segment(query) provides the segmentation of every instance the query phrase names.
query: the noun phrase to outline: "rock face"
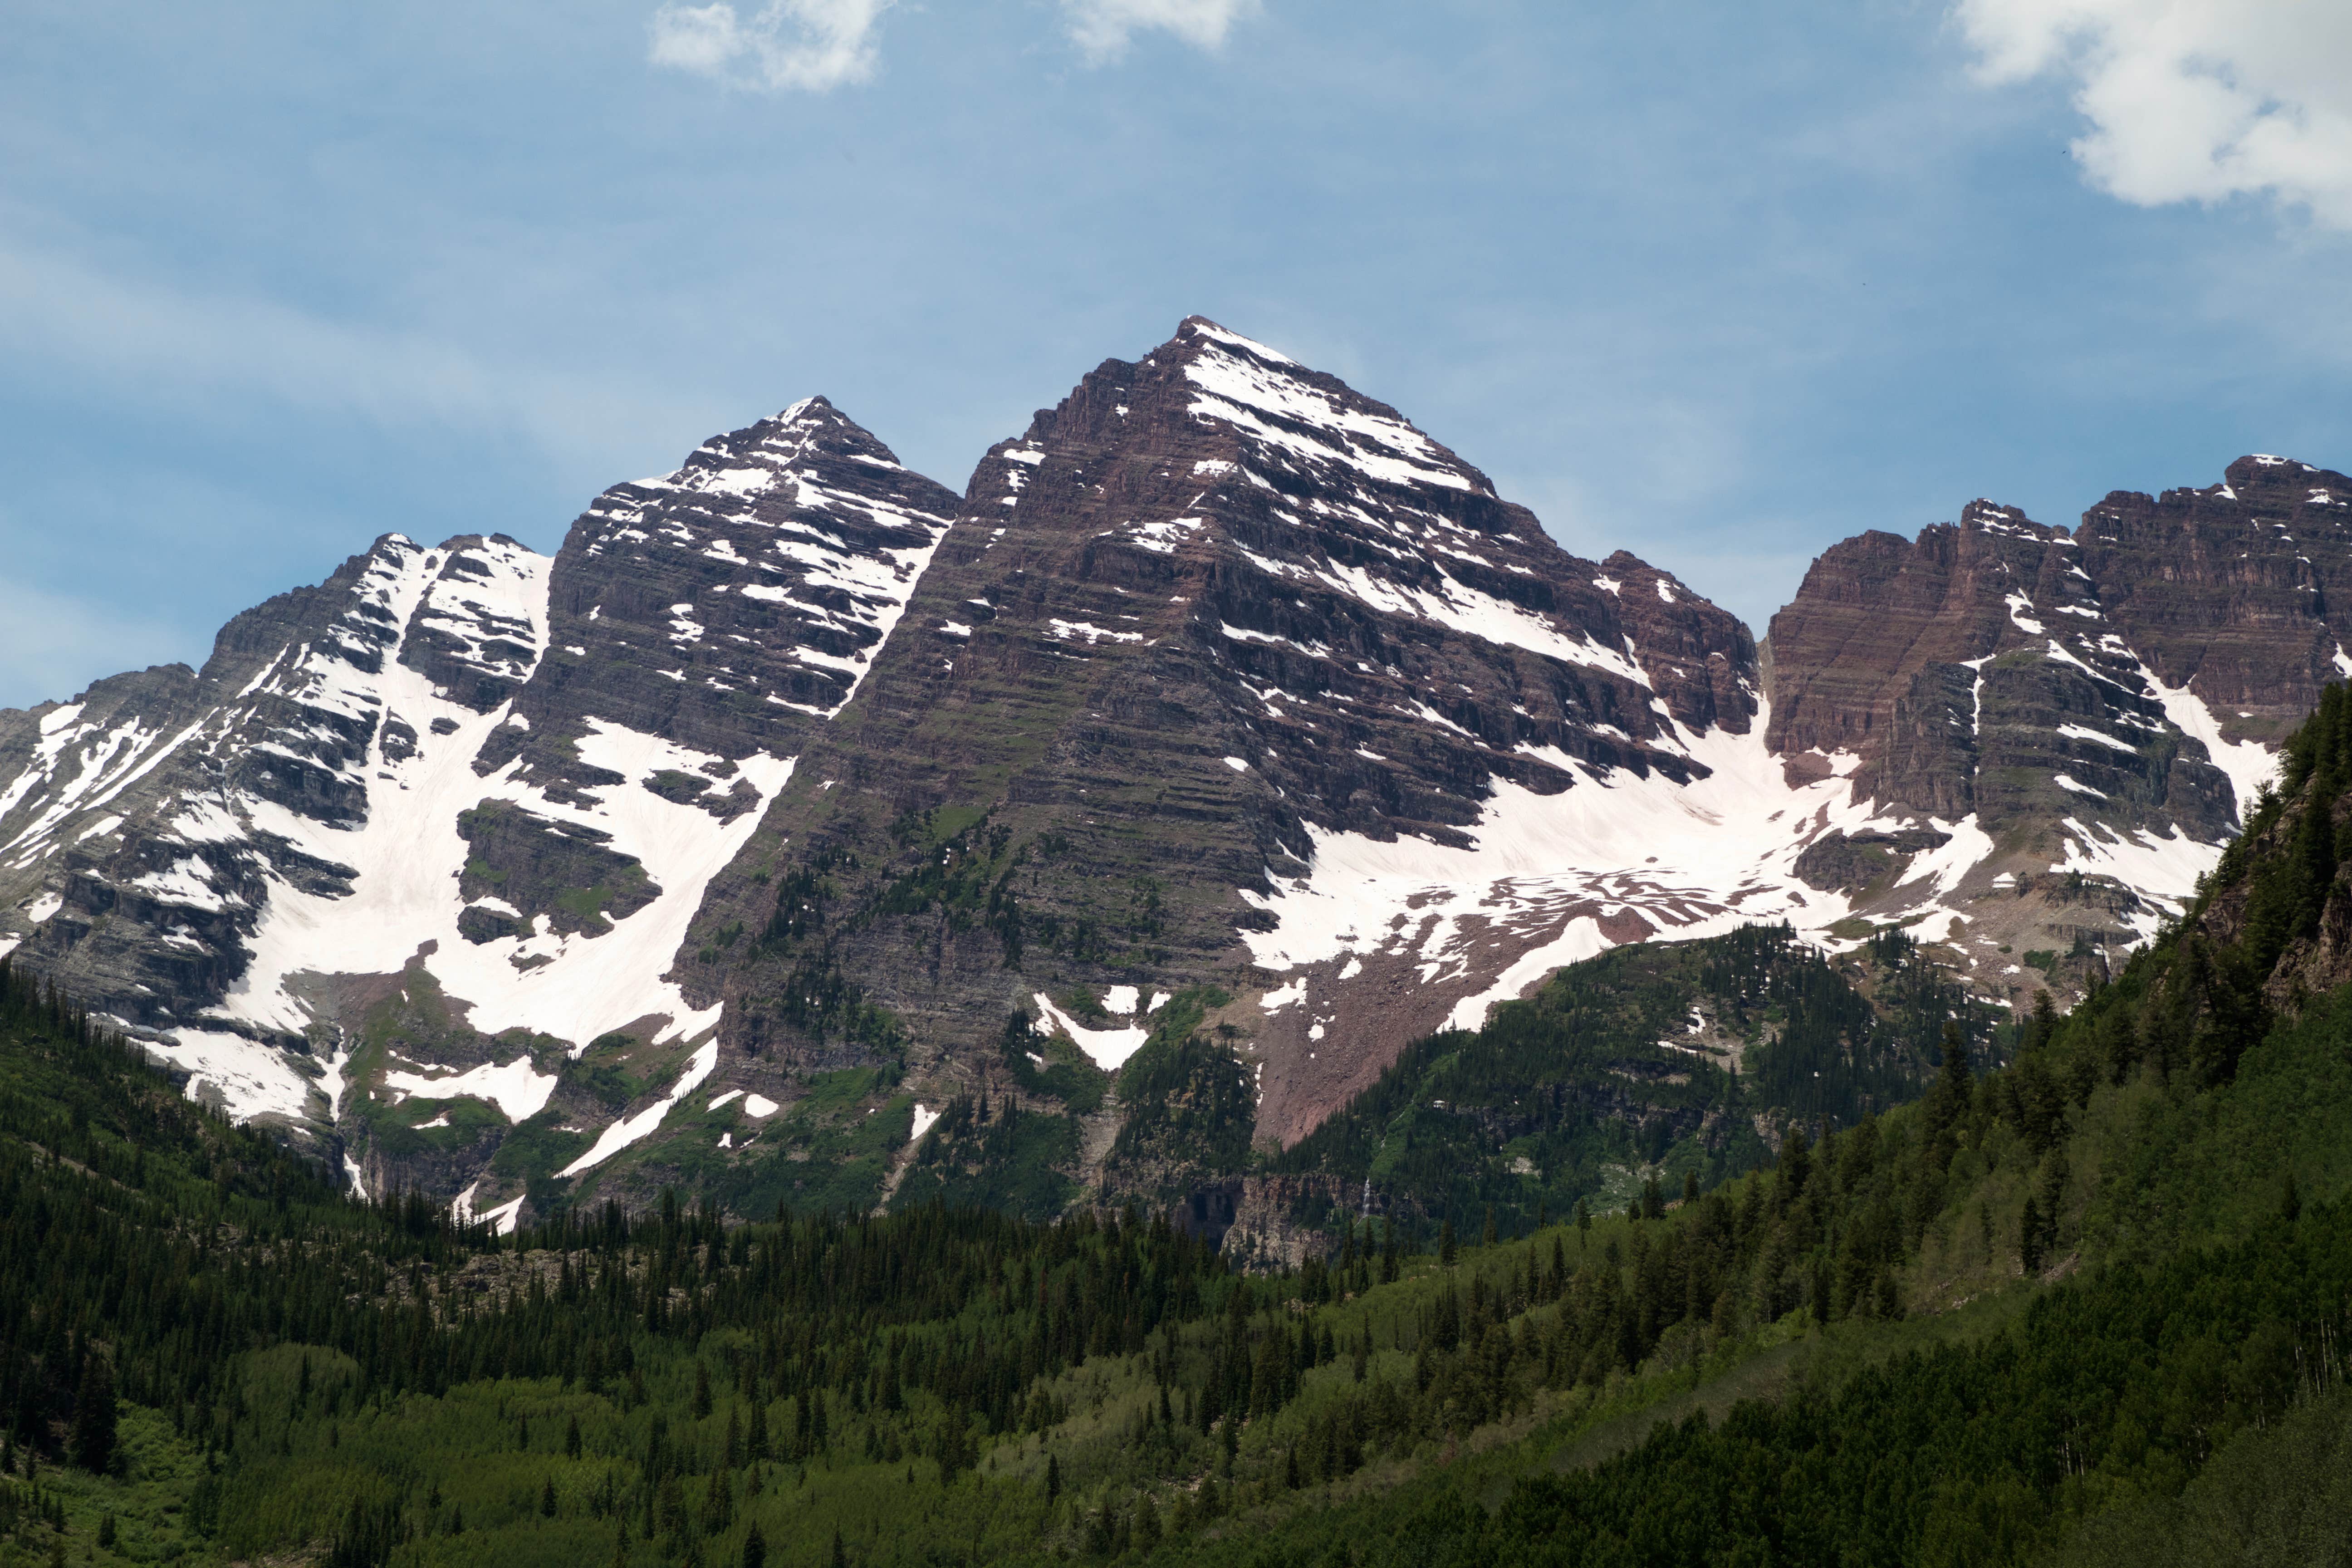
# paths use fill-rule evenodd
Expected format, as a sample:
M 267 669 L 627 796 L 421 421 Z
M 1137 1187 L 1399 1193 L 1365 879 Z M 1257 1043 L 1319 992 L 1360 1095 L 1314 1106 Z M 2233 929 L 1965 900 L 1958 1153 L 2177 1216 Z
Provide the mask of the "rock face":
M 1927 529 L 1911 544 L 1874 532 L 1833 548 L 1811 569 L 1797 599 L 1773 620 L 1775 706 L 1769 738 L 1781 754 L 1853 753 L 1857 792 L 1887 805 L 1955 821 L 1973 817 L 1987 833 L 2032 832 L 2071 811 L 2126 829 L 2179 824 L 2210 841 L 2234 821 L 2233 788 L 2198 747 L 2182 752 L 2154 677 L 2107 614 L 2075 540 L 1981 500 L 1968 507 L 1959 524 Z
M 2274 742 L 2313 709 L 2322 686 L 2352 672 L 2352 478 L 2274 456 L 2251 456 L 2229 465 L 2223 482 L 2205 489 L 2173 489 L 2156 498 L 2117 490 L 2084 513 L 2076 535 L 2088 573 L 2118 631 L 2166 686 L 2191 690 L 2215 713 L 2225 738 Z
M 381 542 L 331 577 L 231 621 L 207 664 L 114 677 L 69 703 L 0 714 L 0 945 L 126 1024 L 241 1116 L 276 1118 L 369 1181 L 419 1182 L 486 1215 L 684 1182 L 740 1212 L 969 1196 L 1046 1214 L 1091 1193 L 1185 1201 L 1213 1227 L 1245 1207 L 1248 1150 L 1292 1145 L 1372 1084 L 1408 1045 L 1616 944 L 1780 921 L 1834 952 L 1894 922 L 1994 1000 L 2077 981 L 2185 897 L 2272 763 L 2264 742 L 2347 660 L 2332 605 L 2352 563 L 2352 479 L 2272 458 L 2242 459 L 2212 490 L 2108 496 L 2071 536 L 1986 501 L 1912 541 L 1867 533 L 1824 554 L 1760 652 L 1740 623 L 1630 553 L 1581 561 L 1396 409 L 1198 317 L 1139 361 L 1108 361 L 980 462 L 961 498 L 917 474 L 820 397 L 698 447 L 676 472 L 605 491 L 548 559 L 501 537 Z
M 483 769 L 520 759 L 521 777 L 585 781 L 573 742 L 592 722 L 676 740 L 733 762 L 757 752 L 793 755 L 800 736 L 846 703 L 900 616 L 958 503 L 951 491 L 899 466 L 889 450 L 819 396 L 795 405 L 778 416 L 703 444 L 675 474 L 613 487 L 575 522 L 548 571 L 548 658 L 514 700 L 519 726 L 477 763 Z M 723 820 L 750 808 L 750 789 L 721 772 L 703 806 Z
M 904 604 L 954 503 L 821 399 L 702 447 L 675 474 L 614 489 L 583 517 L 553 563 L 505 538 L 457 538 L 432 550 L 390 535 L 319 587 L 289 594 L 230 622 L 200 675 L 175 668 L 104 681 L 75 703 L 0 717 L 7 886 L 20 934 L 1 941 L 139 1034 L 242 1117 L 269 1116 L 338 1145 L 355 1167 L 479 1196 L 499 1140 L 479 1124 L 541 1121 L 546 1149 L 583 1153 L 592 1129 L 677 1077 L 677 1055 L 716 1024 L 664 979 L 709 880 L 733 858 L 791 771 L 801 737 L 845 702 Z M 453 1100 L 482 1114 L 450 1120 Z
M 1094 1029 L 1079 1022 L 1100 997 L 1216 984 L 1252 1047 L 1261 1137 L 1294 1140 L 1449 1013 L 1511 994 L 1550 965 L 1527 958 L 1578 926 L 1636 936 L 1725 911 L 1716 890 L 1543 874 L 1539 846 L 1489 846 L 1496 788 L 1531 818 L 1554 802 L 1561 850 L 1609 817 L 1612 778 L 1668 793 L 1708 776 L 1692 736 L 1748 738 L 1759 697 L 1753 644 L 1736 620 L 1630 554 L 1598 564 L 1566 554 L 1479 473 L 1386 406 L 1198 318 L 1139 363 L 1108 362 L 979 465 L 957 521 L 864 694 L 807 752 L 757 846 L 803 907 L 785 919 L 770 892 L 734 881 L 704 914 L 704 930 L 765 930 L 753 959 L 715 972 L 730 1047 L 824 1067 L 861 1058 L 845 1013 L 807 1000 L 842 975 L 900 1024 L 919 1072 L 996 1092 L 995 1043 L 1014 1009 L 1058 1021 L 1108 1066 L 1142 1043 L 1145 1022 L 1123 1009 Z
M 1767 739 L 1796 773 L 1846 757 L 1857 795 L 1922 820 L 1920 830 L 1990 838 L 1952 889 L 1969 903 L 1959 950 L 1993 985 L 2014 973 L 1995 953 L 2065 951 L 2083 962 L 2152 931 L 2212 856 L 2189 849 L 2226 838 L 2273 765 L 2265 742 L 2308 711 L 2324 682 L 2351 669 L 2329 595 L 2332 580 L 2352 565 L 2352 479 L 2274 457 L 2246 457 L 2211 489 L 2109 494 L 2070 535 L 1981 500 L 1912 541 L 1869 532 L 1825 552 L 1770 629 L 1773 704 Z M 1896 915 L 1918 901 L 1903 886 L 1917 848 L 1879 837 L 1822 839 L 1798 868 L 1816 886 L 1848 892 L 1865 914 Z

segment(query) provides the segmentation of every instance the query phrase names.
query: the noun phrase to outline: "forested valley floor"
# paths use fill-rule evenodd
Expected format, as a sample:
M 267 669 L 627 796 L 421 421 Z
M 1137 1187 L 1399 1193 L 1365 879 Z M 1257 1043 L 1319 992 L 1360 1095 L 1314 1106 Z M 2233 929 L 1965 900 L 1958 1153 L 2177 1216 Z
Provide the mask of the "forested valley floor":
M 2189 913 L 2070 1015 L 2028 1022 L 2008 1066 L 1980 1070 L 1956 1028 L 1925 1098 L 1811 1137 L 1792 1128 L 1768 1168 L 1644 1190 L 1624 1208 L 1413 1231 L 1341 1220 L 1335 1247 L 1293 1271 L 1243 1274 L 1162 1216 L 1130 1209 L 1045 1223 L 938 1204 L 885 1215 L 792 1215 L 742 1226 L 675 1199 L 635 1216 L 607 1206 L 496 1238 L 414 1195 L 356 1203 L 300 1155 L 213 1117 L 55 994 L 0 970 L 0 1562 L 846 1565 L 1064 1562 L 1235 1564 L 2176 1563 L 2344 1562 L 2352 1532 L 2352 1402 L 2344 1369 L 2352 1281 L 2352 990 L 2309 987 L 2352 891 L 2352 706 L 2337 689 L 2289 747 L 2286 773 Z

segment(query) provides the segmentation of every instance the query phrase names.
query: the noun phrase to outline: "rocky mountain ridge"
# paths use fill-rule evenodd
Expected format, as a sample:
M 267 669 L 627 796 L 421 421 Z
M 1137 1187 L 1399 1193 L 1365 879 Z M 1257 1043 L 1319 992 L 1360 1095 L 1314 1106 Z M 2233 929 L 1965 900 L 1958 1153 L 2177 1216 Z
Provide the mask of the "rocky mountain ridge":
M 1612 944 L 1781 921 L 1833 952 L 1898 924 L 1990 1001 L 2074 984 L 2179 907 L 2272 766 L 2267 743 L 2347 660 L 2332 594 L 2352 565 L 2352 479 L 2277 458 L 2242 458 L 2210 490 L 2110 495 L 2070 534 L 1983 500 L 1912 541 L 1870 532 L 1824 553 L 1760 650 L 1739 622 L 1631 553 L 1584 562 L 1398 411 L 1200 317 L 1138 362 L 1108 361 L 981 462 L 961 498 L 917 474 L 822 398 L 704 445 L 673 473 L 605 491 L 549 559 L 501 537 L 381 542 L 331 577 L 233 620 L 205 667 L 126 674 L 0 723 L 0 945 L 122 1021 L 241 1117 L 278 1118 L 372 1183 L 420 1183 L 488 1215 L 684 1179 L 744 1205 L 892 1201 L 944 1107 L 1023 1112 L 995 1158 L 1043 1209 L 1128 1180 L 1139 1120 L 1216 1103 L 1246 1148 L 1294 1145 L 1433 1027 L 1464 1024 Z

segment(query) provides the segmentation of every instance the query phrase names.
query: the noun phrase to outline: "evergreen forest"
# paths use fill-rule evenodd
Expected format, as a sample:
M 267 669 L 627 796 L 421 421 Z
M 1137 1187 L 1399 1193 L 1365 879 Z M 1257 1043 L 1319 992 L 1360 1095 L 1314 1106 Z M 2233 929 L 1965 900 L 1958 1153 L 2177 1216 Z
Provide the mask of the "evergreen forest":
M 1408 1214 L 1321 1213 L 1330 1244 L 1287 1268 L 1238 1268 L 1177 1216 L 1136 1205 L 1045 1221 L 950 1194 L 887 1214 L 789 1211 L 743 1225 L 688 1194 L 632 1214 L 608 1205 L 496 1236 L 411 1193 L 352 1200 L 315 1161 L 210 1113 L 58 994 L 0 963 L 0 1563 L 739 1565 L 1231 1564 L 1237 1568 L 1467 1565 L 2337 1563 L 2352 1543 L 2352 989 L 2337 984 L 2352 901 L 2352 702 L 2338 687 L 2288 745 L 2284 774 L 2185 915 L 2074 1008 L 2001 1029 L 1947 1000 L 1927 963 L 1896 934 L 1870 944 L 1871 1006 L 1848 1015 L 1821 961 L 1769 930 L 1642 961 L 1696 966 L 1717 1038 L 1739 1035 L 1743 1007 L 1778 1007 L 1774 1041 L 1738 1063 L 1809 1094 L 1817 1060 L 1846 1063 L 1770 1145 L 1689 1140 L 1734 1074 L 1698 1061 L 1662 1100 L 1680 1109 L 1622 1205 L 1497 1184 L 1489 1161 Z M 1339 1180 L 1445 1157 L 1447 1133 L 1420 1106 L 1541 1100 L 1532 1041 L 1658 1039 L 1636 979 L 1572 973 L 1475 1033 L 1431 1040 L 1289 1158 Z M 1538 1139 L 1593 1110 L 1559 1102 L 1509 1135 Z M 1931 1049 L 1903 1046 L 1942 1012 Z

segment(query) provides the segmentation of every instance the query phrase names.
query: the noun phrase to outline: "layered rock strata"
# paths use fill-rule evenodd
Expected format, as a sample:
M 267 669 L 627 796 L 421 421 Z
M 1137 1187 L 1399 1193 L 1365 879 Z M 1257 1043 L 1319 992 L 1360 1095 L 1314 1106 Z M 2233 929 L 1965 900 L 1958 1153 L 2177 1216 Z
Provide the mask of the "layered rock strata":
M 981 461 L 961 497 L 919 476 L 821 397 L 703 445 L 676 471 L 599 496 L 551 559 L 499 536 L 381 541 L 329 578 L 236 618 L 206 663 L 113 677 L 71 702 L 0 715 L 0 945 L 131 1027 L 236 1113 L 305 1129 L 368 1183 L 421 1182 L 507 1224 L 525 1206 L 685 1180 L 743 1212 L 1021 1187 L 1012 1205 L 1038 1213 L 1119 1185 L 1231 1210 L 1240 1149 L 1296 1143 L 1429 1030 L 1469 1025 L 1562 965 L 1618 944 L 1781 920 L 1832 950 L 1898 922 L 1990 1000 L 2077 985 L 2180 905 L 2273 766 L 2266 742 L 2351 662 L 2336 602 L 2352 571 L 2352 479 L 2277 458 L 2242 458 L 2210 489 L 2108 496 L 2070 533 L 1984 500 L 1913 539 L 1869 532 L 1824 553 L 1759 650 L 1738 622 L 1633 554 L 1575 558 L 1466 462 L 1386 404 L 1197 317 L 1138 361 L 1109 360 Z M 961 1152 L 909 1172 L 931 1128 Z

